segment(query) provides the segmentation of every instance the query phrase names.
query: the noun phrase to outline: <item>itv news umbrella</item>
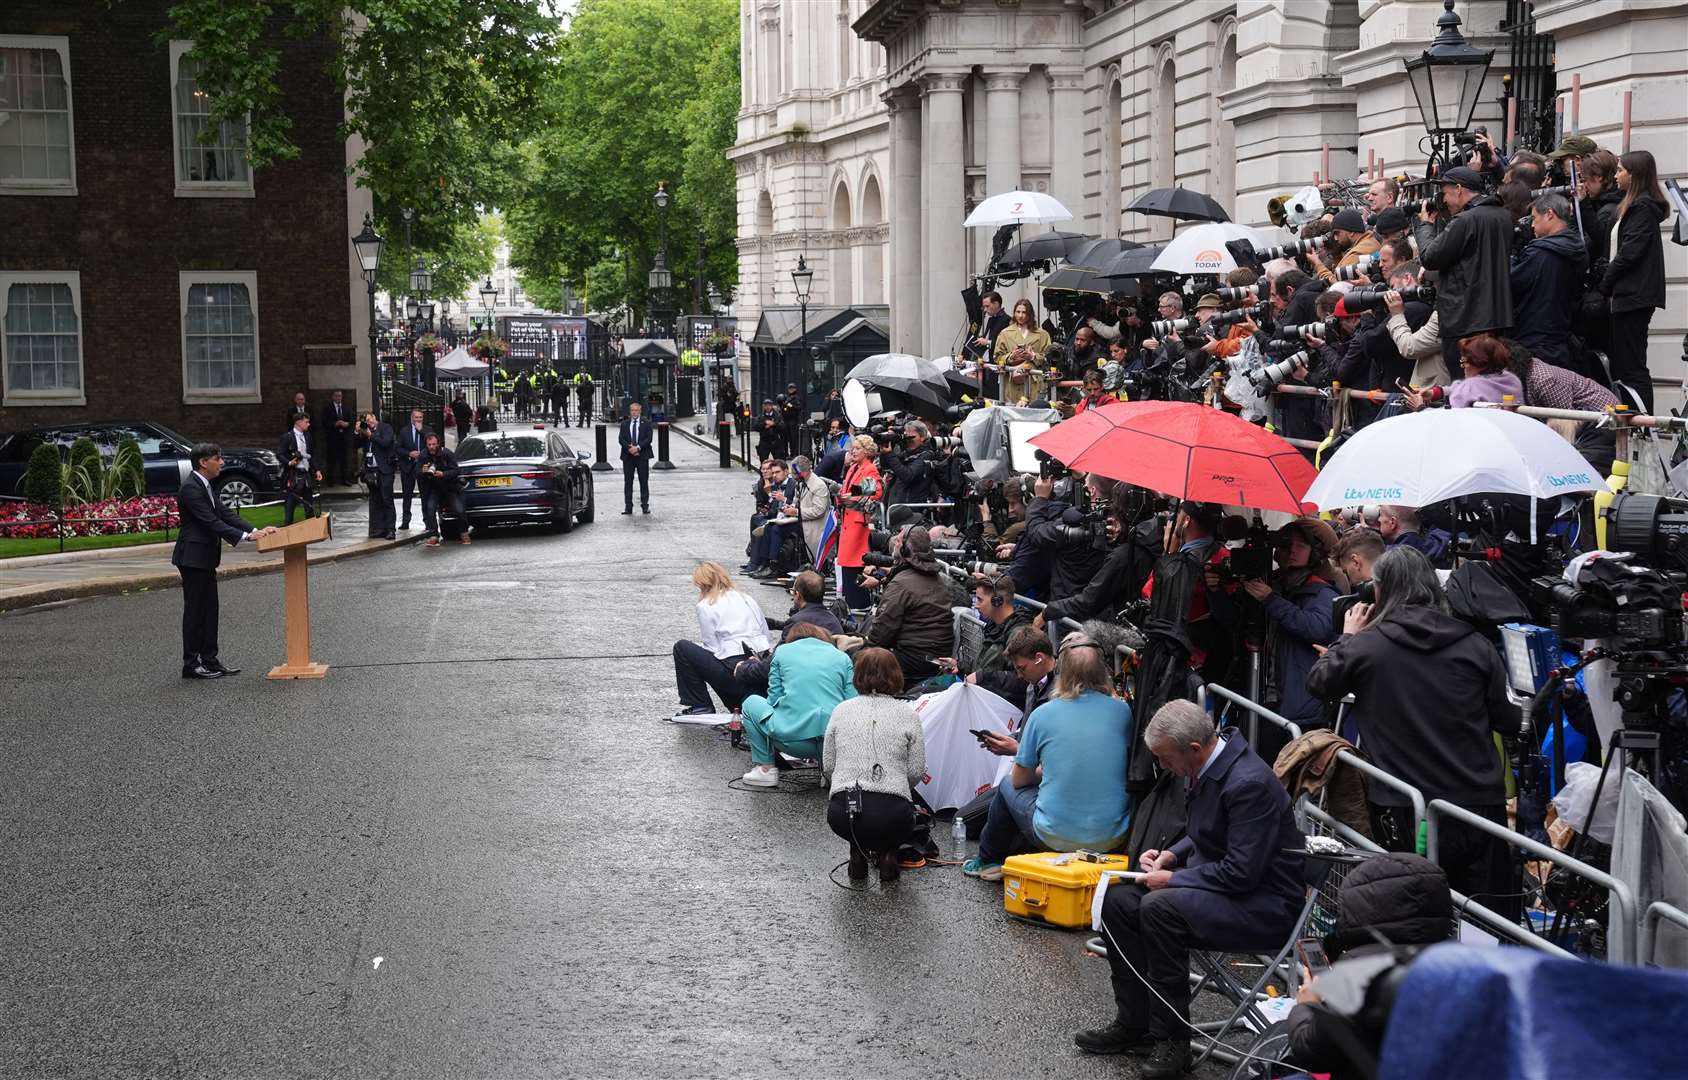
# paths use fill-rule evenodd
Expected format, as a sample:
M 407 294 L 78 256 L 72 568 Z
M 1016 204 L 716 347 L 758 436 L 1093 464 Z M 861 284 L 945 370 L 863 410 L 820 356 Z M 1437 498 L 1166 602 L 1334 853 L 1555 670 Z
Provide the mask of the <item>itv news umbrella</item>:
M 1111 404 L 1084 412 L 1028 440 L 1074 470 L 1090 472 L 1182 499 L 1298 514 L 1303 512 L 1302 496 L 1317 476 L 1315 468 L 1284 439 L 1229 413 L 1193 402 L 1142 401 Z

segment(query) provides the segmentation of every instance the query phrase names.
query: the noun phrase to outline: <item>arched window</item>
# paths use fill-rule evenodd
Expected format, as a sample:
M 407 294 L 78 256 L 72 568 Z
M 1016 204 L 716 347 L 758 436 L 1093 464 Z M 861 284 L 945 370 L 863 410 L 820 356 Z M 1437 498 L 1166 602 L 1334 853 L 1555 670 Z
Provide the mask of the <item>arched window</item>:
M 884 279 L 886 242 L 879 240 L 871 240 L 865 245 L 862 270 L 862 302 L 868 304 L 882 304 L 887 293 Z M 870 173 L 864 182 L 862 202 L 861 222 L 863 226 L 879 225 L 884 222 L 883 200 L 877 176 Z
M 1172 49 L 1169 44 L 1160 51 L 1151 103 L 1151 143 L 1149 149 L 1151 165 L 1151 188 L 1169 188 L 1176 184 L 1176 72 Z M 1173 220 L 1168 218 L 1156 218 L 1155 230 L 1161 239 L 1170 239 L 1173 229 Z
M 1236 87 L 1237 41 L 1235 23 L 1222 27 L 1217 80 L 1218 93 L 1213 96 L 1211 155 L 1212 196 L 1234 219 L 1237 188 L 1236 147 L 1235 125 L 1221 115 L 1220 96 Z
M 849 189 L 841 178 L 834 189 L 831 213 L 831 227 L 834 233 L 832 252 L 832 298 L 834 303 L 840 306 L 848 306 L 852 301 L 854 249 L 847 241 L 845 234 L 851 228 L 852 216 Z
M 1120 236 L 1121 225 L 1123 179 L 1122 175 L 1123 111 L 1122 89 L 1117 71 L 1109 78 L 1103 127 L 1100 134 L 1101 148 L 1101 186 L 1100 195 L 1101 217 L 1099 233 L 1102 237 Z

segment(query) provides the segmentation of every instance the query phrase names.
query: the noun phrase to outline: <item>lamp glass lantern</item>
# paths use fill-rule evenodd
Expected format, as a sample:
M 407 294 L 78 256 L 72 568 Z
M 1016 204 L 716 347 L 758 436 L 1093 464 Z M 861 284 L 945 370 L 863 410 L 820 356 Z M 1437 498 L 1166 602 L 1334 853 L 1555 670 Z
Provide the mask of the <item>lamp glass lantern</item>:
M 371 215 L 366 213 L 362 229 L 352 240 L 360 266 L 367 279 L 372 281 L 379 269 L 384 240 L 373 228 Z
M 1470 46 L 1459 32 L 1460 19 L 1454 12 L 1454 0 L 1444 0 L 1444 12 L 1438 20 L 1439 33 L 1428 48 L 1418 57 L 1405 62 L 1406 71 L 1426 130 L 1434 136 L 1466 131 L 1477 104 L 1494 54 L 1493 50 L 1481 50 Z
M 662 256 L 659 252 L 655 263 L 648 275 L 648 288 L 653 292 L 668 290 L 672 285 L 672 273 L 666 266 Z
M 410 274 L 410 287 L 412 292 L 424 296 L 430 293 L 432 288 L 431 271 L 422 257 L 417 257 L 413 268 Z
M 495 306 L 498 292 L 497 288 L 493 284 L 488 276 L 480 289 L 480 294 L 484 307 L 490 310 Z
M 419 305 L 416 297 L 412 296 L 406 299 L 404 309 L 407 320 L 414 321 L 418 318 L 419 310 Z
M 659 210 L 666 210 L 671 197 L 669 192 L 666 189 L 666 181 L 659 181 L 659 185 L 654 197 L 656 205 Z
M 800 304 L 806 305 L 811 294 L 812 282 L 814 274 L 813 270 L 807 266 L 805 258 L 800 254 L 798 259 L 797 266 L 791 271 L 791 275 L 797 299 Z

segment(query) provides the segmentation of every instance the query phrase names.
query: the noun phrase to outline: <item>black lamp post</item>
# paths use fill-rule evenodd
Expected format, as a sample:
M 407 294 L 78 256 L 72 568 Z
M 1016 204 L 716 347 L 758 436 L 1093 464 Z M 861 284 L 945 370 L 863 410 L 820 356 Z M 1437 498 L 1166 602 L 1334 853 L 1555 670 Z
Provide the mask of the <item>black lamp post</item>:
M 486 330 L 487 336 L 492 337 L 494 325 L 494 312 L 498 291 L 488 275 L 480 290 L 480 294 L 486 314 Z
M 1495 52 L 1477 49 L 1469 45 L 1459 31 L 1461 21 L 1454 11 L 1455 0 L 1444 0 L 1444 12 L 1438 19 L 1439 34 L 1419 57 L 1405 61 L 1406 72 L 1425 126 L 1434 144 L 1432 163 L 1439 160 L 1443 169 L 1455 164 L 1450 150 L 1454 137 L 1467 131 Z
M 368 297 L 369 339 L 369 351 L 371 371 L 371 398 L 367 408 L 379 414 L 379 368 L 377 352 L 377 328 L 375 314 L 376 283 L 384 240 L 374 229 L 371 214 L 366 214 L 361 232 L 351 239 L 366 281 Z
M 801 331 L 799 352 L 800 356 L 806 355 L 808 350 L 807 333 L 807 305 L 809 301 L 814 273 L 807 265 L 804 256 L 800 253 L 796 267 L 790 272 L 801 313 Z M 787 376 L 788 382 L 797 381 L 800 386 L 808 384 L 809 380 L 806 372 L 799 378 L 794 378 L 788 369 Z
M 659 245 L 654 264 L 648 276 L 648 288 L 651 295 L 651 336 L 658 336 L 662 331 L 667 313 L 668 293 L 672 286 L 672 274 L 666 263 L 666 213 L 671 197 L 666 188 L 666 181 L 660 181 L 654 198 L 659 214 Z

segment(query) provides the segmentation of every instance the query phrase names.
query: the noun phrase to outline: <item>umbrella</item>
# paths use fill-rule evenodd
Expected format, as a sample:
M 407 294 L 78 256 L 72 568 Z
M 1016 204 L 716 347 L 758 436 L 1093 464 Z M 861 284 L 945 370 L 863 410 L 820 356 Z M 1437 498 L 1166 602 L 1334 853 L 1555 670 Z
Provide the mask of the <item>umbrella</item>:
M 1161 272 L 1154 269 L 1153 264 L 1163 250 L 1162 245 L 1134 247 L 1123 251 L 1114 259 L 1097 271 L 1103 280 L 1115 279 L 1129 279 L 1156 274 Z
M 1573 447 L 1540 421 L 1501 409 L 1469 408 L 1428 410 L 1391 417 L 1362 427 L 1332 456 L 1305 495 L 1322 510 L 1377 503 L 1418 507 L 1465 495 L 1484 493 L 1516 494 L 1538 498 L 1607 490 L 1603 479 Z
M 1104 278 L 1098 271 L 1068 266 L 1057 270 L 1042 280 L 1042 287 L 1046 292 L 1051 290 L 1109 295 L 1136 295 L 1135 282 L 1125 280 L 1111 281 Z
M 1153 264 L 1153 269 L 1182 274 L 1224 274 L 1238 267 L 1225 246 L 1227 241 L 1246 238 L 1258 248 L 1272 245 L 1276 238 L 1266 231 L 1226 222 L 1202 224 L 1178 234 L 1165 247 Z
M 1073 214 L 1051 195 L 1036 192 L 1012 191 L 988 197 L 976 207 L 964 222 L 964 227 L 994 227 L 1013 224 L 1062 222 L 1073 220 Z
M 1096 271 L 1120 256 L 1123 252 L 1140 248 L 1142 244 L 1118 238 L 1102 238 L 1074 248 L 1067 256 L 1067 265 Z
M 1183 499 L 1301 514 L 1302 494 L 1317 475 L 1313 466 L 1286 440 L 1227 412 L 1192 402 L 1141 401 L 1111 404 L 1087 411 L 1028 440 L 1074 470 L 1090 472 Z
M 1214 200 L 1205 194 L 1180 187 L 1154 189 L 1140 197 L 1124 209 L 1148 215 L 1163 216 L 1180 220 L 1194 220 L 1216 222 L 1227 222 L 1231 220 L 1225 210 Z
M 871 355 L 854 366 L 845 376 L 882 391 L 892 391 L 934 406 L 941 410 L 952 404 L 944 371 L 929 360 L 910 354 L 886 353 Z
M 1073 249 L 1093 239 L 1083 234 L 1057 231 L 1050 231 L 1034 237 L 1021 240 L 1013 245 L 994 263 L 994 267 L 1000 269 L 1066 258 Z

